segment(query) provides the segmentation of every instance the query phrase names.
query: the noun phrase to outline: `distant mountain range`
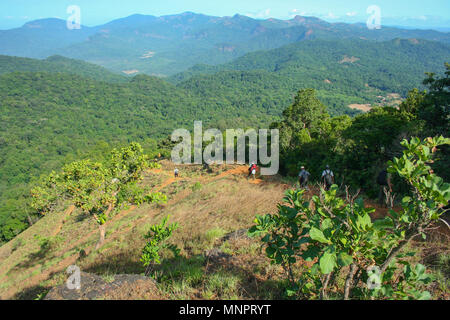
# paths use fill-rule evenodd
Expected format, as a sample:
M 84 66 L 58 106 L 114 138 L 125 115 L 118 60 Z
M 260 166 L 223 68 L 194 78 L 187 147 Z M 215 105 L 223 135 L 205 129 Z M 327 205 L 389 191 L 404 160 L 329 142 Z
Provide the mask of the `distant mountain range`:
M 94 27 L 83 27 L 79 30 L 68 30 L 64 20 L 48 19 L 32 21 L 19 28 L 0 31 L 0 54 L 14 56 L 37 58 L 46 58 L 53 55 L 59 55 L 91 62 L 120 73 L 132 75 L 143 73 L 162 76 L 168 76 L 184 71 L 197 64 L 206 64 L 213 65 L 226 63 L 253 51 L 274 49 L 288 44 L 306 40 L 322 39 L 327 40 L 337 40 L 351 38 L 384 41 L 400 38 L 422 39 L 450 43 L 450 34 L 429 30 L 411 30 L 389 27 L 384 27 L 379 30 L 370 30 L 363 24 L 328 23 L 317 18 L 297 16 L 290 20 L 281 20 L 275 19 L 259 20 L 240 15 L 229 17 L 216 17 L 188 12 L 181 14 L 157 17 L 142 15 L 134 15 Z

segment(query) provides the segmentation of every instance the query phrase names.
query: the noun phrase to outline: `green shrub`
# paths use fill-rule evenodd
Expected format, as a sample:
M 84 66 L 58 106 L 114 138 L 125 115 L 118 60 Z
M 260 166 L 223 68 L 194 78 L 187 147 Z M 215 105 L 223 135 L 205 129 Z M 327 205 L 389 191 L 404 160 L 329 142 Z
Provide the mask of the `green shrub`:
M 401 142 L 405 149 L 401 158 L 394 158 L 389 167 L 389 172 L 397 174 L 404 179 L 411 189 L 411 196 L 403 199 L 401 212 L 389 211 L 390 215 L 382 219 L 372 222 L 370 215 L 376 209 L 366 208 L 362 199 L 347 193 L 345 201 L 337 196 L 338 188 L 335 184 L 329 191 L 321 190 L 320 196 L 313 196 L 314 209 L 304 197 L 305 190 L 289 190 L 284 199 L 285 205 L 279 205 L 278 211 L 275 215 L 258 216 L 249 232 L 251 236 L 263 235 L 262 241 L 266 249 L 266 254 L 273 264 L 281 265 L 285 269 L 290 285 L 287 289 L 290 296 L 299 296 L 309 299 L 327 298 L 331 287 L 341 275 L 346 275 L 342 295 L 343 299 L 356 298 L 426 299 L 432 296 L 423 289 L 432 279 L 426 272 L 425 267 L 419 264 L 413 266 L 408 260 L 408 254 L 401 253 L 411 239 L 419 235 L 425 238 L 425 232 L 437 221 L 444 212 L 443 208 L 450 199 L 450 185 L 435 175 L 429 166 L 438 146 L 449 144 L 450 140 L 442 137 L 421 141 L 417 138 Z M 302 274 L 296 277 L 293 267 L 300 257 L 304 261 L 315 262 L 311 268 L 304 267 Z M 397 281 L 394 275 L 403 272 Z
M 175 230 L 180 226 L 176 223 L 166 226 L 169 219 L 169 215 L 162 220 L 161 224 L 152 225 L 148 233 L 144 236 L 147 241 L 147 243 L 142 251 L 141 259 L 140 260 L 146 268 L 145 275 L 148 276 L 152 271 L 154 264 L 161 264 L 160 257 L 160 251 L 163 249 L 168 249 L 172 251 L 177 257 L 179 253 L 179 249 L 174 245 L 167 242 L 172 235 Z

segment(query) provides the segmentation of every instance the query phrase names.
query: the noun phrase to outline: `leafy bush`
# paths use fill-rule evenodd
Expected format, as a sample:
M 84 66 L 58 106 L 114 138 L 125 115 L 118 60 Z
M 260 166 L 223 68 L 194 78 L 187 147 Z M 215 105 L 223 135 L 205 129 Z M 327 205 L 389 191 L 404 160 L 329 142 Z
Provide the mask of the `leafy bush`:
M 160 258 L 161 260 L 160 254 L 162 249 L 168 249 L 172 251 L 177 257 L 179 253 L 179 250 L 176 245 L 170 244 L 167 242 L 172 235 L 175 230 L 179 227 L 178 223 L 167 225 L 170 216 L 166 216 L 160 224 L 156 224 L 151 226 L 149 232 L 144 236 L 147 241 L 147 243 L 142 251 L 141 259 L 140 260 L 146 268 L 145 275 L 148 276 L 152 271 L 153 265 L 161 263 Z
M 450 199 L 450 185 L 434 174 L 430 167 L 438 146 L 449 144 L 450 140 L 442 137 L 428 138 L 423 141 L 417 138 L 401 142 L 405 149 L 401 158 L 394 158 L 389 167 L 389 171 L 402 177 L 411 188 L 411 196 L 403 198 L 401 212 L 390 211 L 388 217 L 372 222 L 370 215 L 375 209 L 365 207 L 363 200 L 347 193 L 346 198 L 342 199 L 337 196 L 338 188 L 335 184 L 328 192 L 322 189 L 320 195 L 312 197 L 312 205 L 304 198 L 305 190 L 289 190 L 284 199 L 285 204 L 278 207 L 278 214 L 256 217 L 255 224 L 248 233 L 253 236 L 263 235 L 262 241 L 266 249 L 266 255 L 275 264 L 281 265 L 285 269 L 290 285 L 287 293 L 292 296 L 299 296 L 310 299 L 327 298 L 333 285 L 339 285 L 338 280 L 340 275 L 345 275 L 345 282 L 338 292 L 344 299 L 355 298 L 402 298 L 421 299 L 430 298 L 430 294 L 422 289 L 432 280 L 425 272 L 425 268 L 420 264 L 413 266 L 402 251 L 412 238 L 418 235 L 425 237 L 425 233 L 445 212 L 444 208 Z M 313 264 L 311 268 L 304 267 L 303 272 L 297 277 L 294 272 L 294 266 L 300 259 Z M 396 281 L 394 275 L 400 271 L 398 265 L 403 265 L 403 274 Z
M 191 188 L 193 192 L 195 192 L 201 190 L 202 186 L 203 185 L 199 182 L 196 182 Z

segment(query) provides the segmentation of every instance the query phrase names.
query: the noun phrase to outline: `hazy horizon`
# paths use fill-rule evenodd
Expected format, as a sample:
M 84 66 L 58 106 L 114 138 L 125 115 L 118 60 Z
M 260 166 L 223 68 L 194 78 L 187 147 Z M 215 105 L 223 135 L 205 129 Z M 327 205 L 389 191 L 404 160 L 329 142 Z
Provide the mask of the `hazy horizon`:
M 299 1 L 287 0 L 280 3 L 270 0 L 257 1 L 251 0 L 244 2 L 233 0 L 223 3 L 211 3 L 200 0 L 183 1 L 177 0 L 162 2 L 151 2 L 140 0 L 132 0 L 125 2 L 110 0 L 99 0 L 94 2 L 83 0 L 75 2 L 71 0 L 43 0 L 38 2 L 34 0 L 19 0 L 11 1 L 7 0 L 0 3 L 0 10 L 2 14 L 0 18 L 0 30 L 6 30 L 20 27 L 28 22 L 41 19 L 52 18 L 67 19 L 70 15 L 67 11 L 68 6 L 75 5 L 80 6 L 81 14 L 81 24 L 90 27 L 100 25 L 135 14 L 159 16 L 174 15 L 189 12 L 211 16 L 223 17 L 238 14 L 257 19 L 267 19 L 271 18 L 285 20 L 291 19 L 297 15 L 303 16 L 316 17 L 331 23 L 339 22 L 350 23 L 365 23 L 370 16 L 367 12 L 367 8 L 372 5 L 377 5 L 381 11 L 381 25 L 426 29 L 445 29 L 450 30 L 450 3 L 446 1 L 435 0 L 425 6 L 422 1 L 408 1 L 402 0 L 391 3 L 386 0 L 380 0 L 376 2 L 349 0 L 344 5 L 330 0 Z

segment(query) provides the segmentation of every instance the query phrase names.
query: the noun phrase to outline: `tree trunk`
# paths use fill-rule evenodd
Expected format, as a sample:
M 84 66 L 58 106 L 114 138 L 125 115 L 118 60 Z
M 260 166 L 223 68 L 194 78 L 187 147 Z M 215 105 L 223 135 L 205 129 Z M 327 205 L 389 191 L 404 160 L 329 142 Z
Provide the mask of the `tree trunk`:
M 95 248 L 97 250 L 102 246 L 105 240 L 105 234 L 106 230 L 105 225 L 99 225 L 99 236 L 100 234 L 99 240 Z
M 98 249 L 102 246 L 105 240 L 106 226 L 104 225 L 100 225 L 99 227 L 99 231 L 100 237 L 95 249 L 97 250 Z M 114 207 L 111 203 L 105 213 L 106 217 L 107 216 L 110 214 Z
M 29 226 L 31 227 L 34 223 L 33 221 L 29 215 L 27 215 L 27 218 Z
M 327 299 L 328 297 L 327 291 L 328 289 L 328 285 L 332 276 L 333 272 L 332 272 L 325 276 L 324 282 L 321 293 L 321 299 Z
M 353 283 L 353 279 L 358 268 L 356 264 L 351 264 L 349 273 L 348 274 L 345 284 L 344 297 L 345 300 L 349 300 L 350 291 L 352 287 Z

